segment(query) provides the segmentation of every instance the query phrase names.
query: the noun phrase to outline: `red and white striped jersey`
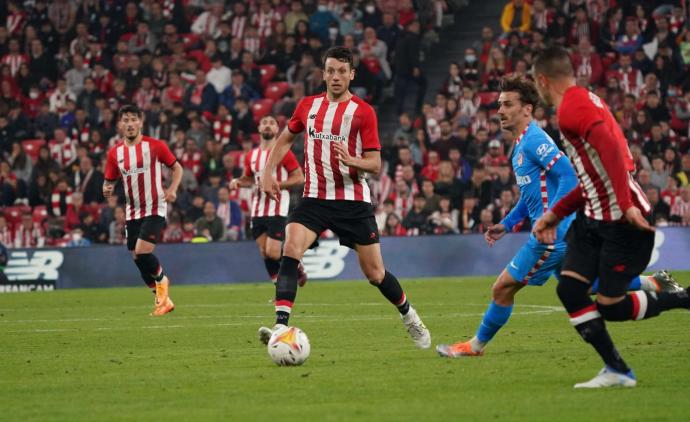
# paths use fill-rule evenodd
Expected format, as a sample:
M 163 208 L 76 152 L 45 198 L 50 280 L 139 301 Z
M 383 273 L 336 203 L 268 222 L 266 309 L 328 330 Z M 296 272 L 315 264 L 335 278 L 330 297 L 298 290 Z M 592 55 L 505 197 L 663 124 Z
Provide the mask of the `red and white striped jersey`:
M 0 60 L 0 64 L 9 66 L 12 78 L 16 76 L 22 64 L 28 63 L 28 59 L 26 55 L 22 54 L 7 54 Z
M 625 211 L 633 205 L 640 209 L 644 215 L 651 211 L 650 204 L 642 190 L 633 178 L 632 174 L 635 169 L 634 162 L 625 137 L 606 104 L 597 96 L 586 89 L 579 87 L 570 87 L 565 93 L 561 104 L 557 111 L 559 126 L 566 152 L 574 167 L 579 179 L 579 188 L 583 193 L 585 214 L 590 218 L 602 221 L 617 221 L 624 217 Z
M 39 248 L 45 246 L 45 235 L 40 227 L 35 225 L 30 229 L 26 229 L 20 224 L 16 229 L 14 235 L 14 248 Z
M 222 145 L 226 145 L 230 142 L 233 122 L 232 116 L 228 115 L 223 119 L 218 119 L 213 122 L 213 130 L 214 138 L 216 142 L 220 142 Z
M 231 34 L 233 38 L 238 38 L 242 39 L 244 37 L 244 33 L 247 25 L 247 16 L 234 16 L 231 20 Z
M 196 151 L 192 152 L 185 151 L 182 153 L 180 161 L 183 167 L 191 171 L 197 180 L 199 180 L 201 176 L 202 169 L 202 156 L 201 152 Z
M 12 233 L 8 226 L 6 226 L 0 229 L 0 244 L 4 245 L 5 247 L 10 248 L 14 247 L 13 238 Z
M 253 194 L 250 212 L 251 218 L 260 217 L 287 216 L 289 207 L 290 197 L 288 189 L 282 189 L 278 200 L 273 200 L 260 189 L 260 177 L 265 167 L 271 150 L 258 147 L 252 150 L 251 153 L 245 155 L 244 175 L 255 179 L 255 189 Z M 288 151 L 279 166 L 274 170 L 273 174 L 279 182 L 287 180 L 290 173 L 298 168 L 299 164 L 294 154 L 290 151 Z
M 265 39 L 271 36 L 273 29 L 273 25 L 277 22 L 281 21 L 282 19 L 280 15 L 277 11 L 271 10 L 268 12 L 260 11 L 252 16 L 252 25 L 256 27 L 259 35 L 261 39 Z
M 335 103 L 327 101 L 326 94 L 302 98 L 288 124 L 289 130 L 294 134 L 307 130 L 304 145 L 306 179 L 303 197 L 331 200 L 350 200 L 371 202 L 370 191 L 365 179 L 365 173 L 344 165 L 338 160 L 333 148 L 334 141 L 345 143 L 351 156 L 360 157 L 367 151 L 380 150 L 377 119 L 375 112 L 371 106 L 361 99 L 353 95 L 349 100 Z
M 52 159 L 59 163 L 62 168 L 68 167 L 72 163 L 76 160 L 77 156 L 76 146 L 76 142 L 73 142 L 71 138 L 66 137 L 63 142 L 59 142 L 54 140 L 49 142 L 49 146 L 51 154 Z
M 139 143 L 131 146 L 122 141 L 109 150 L 106 163 L 105 180 L 114 181 L 123 178 L 126 201 L 126 220 L 132 220 L 139 219 L 150 216 L 157 216 L 166 217 L 167 209 L 162 182 L 162 170 L 161 163 L 170 168 L 177 161 L 165 142 L 144 135 Z

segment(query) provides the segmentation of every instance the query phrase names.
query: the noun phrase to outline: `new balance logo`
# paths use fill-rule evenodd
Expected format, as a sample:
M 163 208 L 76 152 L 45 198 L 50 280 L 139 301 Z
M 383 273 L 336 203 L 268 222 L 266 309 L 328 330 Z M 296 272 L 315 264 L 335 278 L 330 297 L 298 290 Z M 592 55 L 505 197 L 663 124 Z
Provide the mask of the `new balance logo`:
M 348 254 L 350 249 L 344 246 L 341 246 L 337 240 L 326 240 L 320 241 L 319 246 L 315 249 L 308 250 L 304 255 L 303 262 L 306 272 L 310 278 L 325 279 L 334 278 L 341 274 L 345 268 L 345 258 Z
M 345 136 L 340 135 L 328 134 L 322 132 L 318 132 L 312 127 L 310 127 L 308 133 L 309 133 L 309 137 L 313 139 L 317 139 L 327 141 L 331 141 L 344 142 L 347 140 Z
M 59 271 L 64 259 L 62 252 L 56 251 L 36 251 L 30 256 L 28 252 L 20 251 L 12 252 L 11 257 L 4 272 L 10 281 L 28 281 L 49 280 L 54 281 L 58 280 L 59 275 Z

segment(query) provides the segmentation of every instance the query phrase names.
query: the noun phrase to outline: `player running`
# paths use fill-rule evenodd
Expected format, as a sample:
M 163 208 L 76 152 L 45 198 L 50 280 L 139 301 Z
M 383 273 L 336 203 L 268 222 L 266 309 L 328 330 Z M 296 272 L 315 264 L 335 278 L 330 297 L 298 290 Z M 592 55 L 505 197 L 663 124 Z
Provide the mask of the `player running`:
M 268 115 L 261 118 L 258 128 L 261 138 L 261 144 L 245 156 L 244 174 L 239 178 L 232 180 L 229 186 L 231 190 L 256 184 L 257 189 L 254 193 L 250 210 L 252 235 L 257 244 L 261 256 L 264 261 L 266 269 L 273 283 L 277 281 L 280 262 L 282 241 L 285 237 L 285 227 L 290 201 L 289 189 L 304 182 L 303 172 L 294 154 L 289 150 L 278 167 L 273 173 L 280 185 L 280 193 L 275 200 L 260 190 L 260 176 L 267 162 L 269 154 L 275 143 L 279 128 L 278 123 L 274 116 Z M 301 264 L 297 267 L 299 272 L 298 283 L 301 287 L 306 283 L 307 277 Z
M 533 83 L 525 78 L 518 76 L 508 76 L 501 81 L 501 92 L 498 102 L 502 129 L 512 132 L 514 140 L 512 164 L 521 195 L 517 204 L 501 222 L 489 228 L 485 234 L 486 243 L 492 246 L 528 215 L 533 224 L 552 205 L 577 186 L 577 177 L 569 161 L 552 140 L 532 119 L 532 113 L 539 101 L 539 95 Z M 492 288 L 492 300 L 475 335 L 471 340 L 450 345 L 437 345 L 437 351 L 443 357 L 482 356 L 487 344 L 507 322 L 512 312 L 515 296 L 525 285 L 542 286 L 553 274 L 557 277 L 566 249 L 565 235 L 575 215 L 562 219 L 558 226 L 556 239 L 551 244 L 542 244 L 532 235 L 499 276 Z M 653 291 L 680 288 L 666 272 L 658 272 L 652 277 L 646 278 L 635 277 L 630 283 L 630 289 L 636 290 L 642 288 Z
M 276 325 L 271 329 L 263 326 L 259 330 L 260 340 L 265 344 L 274 330 L 287 325 L 296 295 L 299 262 L 304 253 L 322 231 L 329 229 L 338 235 L 340 243 L 356 250 L 363 273 L 398 310 L 410 336 L 418 348 L 429 348 L 431 343 L 429 331 L 407 299 L 396 277 L 385 269 L 381 255 L 378 232 L 372 209 L 369 189 L 364 177 L 365 173 L 377 174 L 381 166 L 380 147 L 376 115 L 372 107 L 349 91 L 349 83 L 355 77 L 351 50 L 343 47 L 332 47 L 325 53 L 322 64 L 327 89 L 325 93 L 304 98 L 299 103 L 285 131 L 281 134 L 271 152 L 261 179 L 263 191 L 273 197 L 279 195 L 280 185 L 273 175 L 274 170 L 287 154 L 297 134 L 305 130 L 305 167 L 306 179 L 302 202 L 289 214 L 286 236 L 276 289 Z
M 145 283 L 155 292 L 155 304 L 151 316 L 161 316 L 174 310 L 175 305 L 169 297 L 169 280 L 153 252 L 166 224 L 167 203 L 176 201 L 176 193 L 182 177 L 183 169 L 169 149 L 165 142 L 142 135 L 143 111 L 135 105 L 126 105 L 119 110 L 117 116 L 119 129 L 124 138 L 108 151 L 103 188 L 103 194 L 107 198 L 113 194 L 115 184 L 119 179 L 123 179 L 126 202 L 126 225 L 127 247 L 130 251 Z M 164 190 L 162 186 L 162 163 L 172 170 L 172 181 L 168 189 Z
M 570 321 L 583 339 L 592 345 L 606 365 L 592 380 L 576 384 L 574 388 L 597 388 L 615 386 L 635 387 L 636 376 L 617 351 L 606 328 L 605 321 L 639 320 L 654 317 L 667 310 L 677 308 L 690 308 L 690 299 L 685 289 L 669 292 L 658 292 L 637 291 L 626 294 L 629 281 L 643 271 L 648 264 L 654 246 L 654 230 L 643 216 L 652 210 L 648 200 L 632 176 L 634 165 L 627 141 L 606 104 L 597 96 L 586 89 L 576 86 L 574 73 L 568 52 L 561 48 L 550 48 L 541 53 L 534 63 L 534 74 L 538 91 L 545 102 L 556 107 L 559 125 L 566 151 L 574 166 L 579 180 L 579 185 L 544 213 L 534 226 L 534 233 L 539 241 L 549 245 L 557 239 L 559 223 L 577 210 L 577 217 L 569 229 L 566 239 L 568 245 L 557 290 L 558 295 L 570 317 Z M 589 295 L 590 284 L 598 277 L 600 284 L 595 303 Z

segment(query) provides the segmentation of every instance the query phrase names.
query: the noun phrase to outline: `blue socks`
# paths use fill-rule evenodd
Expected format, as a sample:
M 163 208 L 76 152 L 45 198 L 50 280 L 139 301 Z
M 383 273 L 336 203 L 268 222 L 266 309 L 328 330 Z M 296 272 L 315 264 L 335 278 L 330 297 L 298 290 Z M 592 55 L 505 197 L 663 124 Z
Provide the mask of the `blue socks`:
M 627 290 L 632 291 L 641 290 L 642 288 L 642 282 L 639 276 L 631 280 Z M 599 284 L 599 280 L 598 278 L 592 283 L 591 292 L 592 294 L 596 294 L 598 292 Z
M 477 331 L 476 336 L 479 341 L 483 343 L 488 343 L 508 320 L 512 312 L 513 305 L 507 306 L 502 306 L 497 304 L 493 301 L 491 301 L 483 317 L 482 322 Z

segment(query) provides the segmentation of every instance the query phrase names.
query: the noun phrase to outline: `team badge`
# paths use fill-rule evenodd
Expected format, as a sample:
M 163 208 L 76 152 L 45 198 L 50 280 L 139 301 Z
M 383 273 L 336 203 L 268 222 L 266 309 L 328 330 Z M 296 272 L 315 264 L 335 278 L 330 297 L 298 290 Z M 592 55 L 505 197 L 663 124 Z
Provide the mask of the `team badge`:
M 523 161 L 523 157 L 522 153 L 518 153 L 517 158 L 517 165 L 520 166 L 522 165 Z
M 345 115 L 344 114 L 343 119 L 345 125 L 350 125 L 352 119 L 352 115 Z

